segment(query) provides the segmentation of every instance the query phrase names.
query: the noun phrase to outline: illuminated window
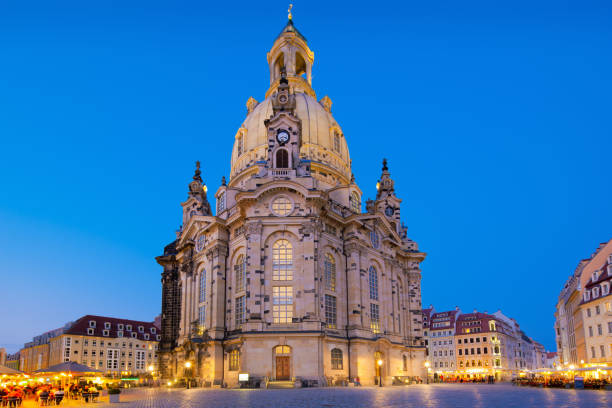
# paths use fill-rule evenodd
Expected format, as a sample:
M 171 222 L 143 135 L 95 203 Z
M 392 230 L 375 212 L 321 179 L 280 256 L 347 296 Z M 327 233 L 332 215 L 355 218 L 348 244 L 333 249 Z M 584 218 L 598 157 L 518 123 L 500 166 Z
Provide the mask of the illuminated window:
M 332 369 L 337 370 L 342 370 L 343 368 L 343 355 L 342 350 L 335 348 L 331 350 L 331 359 Z
M 335 291 L 336 287 L 336 265 L 334 257 L 329 253 L 325 255 L 324 267 L 325 289 L 331 291 Z
M 274 347 L 274 351 L 276 355 L 287 355 L 291 353 L 291 350 L 289 346 L 281 345 Z
M 290 214 L 292 209 L 292 203 L 288 198 L 284 197 L 277 197 L 272 203 L 272 210 L 276 215 L 281 216 L 286 216 Z
M 245 297 L 244 295 L 236 298 L 235 307 L 235 314 L 236 326 L 238 326 L 242 325 L 245 321 L 246 309 Z
M 357 192 L 352 192 L 349 199 L 350 203 L 350 208 L 353 212 L 358 213 L 362 212 L 361 211 L 361 205 L 360 198 Z
M 336 296 L 326 295 L 325 296 L 325 313 L 326 323 L 328 328 L 336 328 L 337 322 Z
M 369 271 L 369 291 L 370 299 L 374 300 L 378 300 L 378 286 L 377 273 L 376 269 L 372 266 L 370 266 Z
M 273 244 L 273 280 L 278 281 L 287 281 L 293 279 L 292 246 L 288 240 L 280 239 Z
M 371 303 L 370 306 L 371 328 L 371 330 L 375 333 L 380 333 L 380 324 L 379 305 L 377 304 Z
M 236 287 L 235 288 L 236 292 L 240 292 L 244 290 L 246 285 L 245 261 L 245 257 L 241 254 L 237 259 L 235 266 L 234 264 L 235 278 L 235 283 Z
M 236 350 L 232 350 L 229 354 L 229 371 L 237 371 L 239 370 L 240 360 L 240 355 L 239 350 L 235 349 Z
M 273 289 L 273 323 L 291 323 L 293 316 L 293 292 L 291 286 L 275 286 Z
M 206 312 L 206 308 L 205 305 L 201 305 L 199 306 L 198 315 L 198 323 L 200 331 L 204 329 L 205 325 Z
M 201 272 L 199 286 L 199 302 L 201 303 L 205 302 L 206 298 L 206 271 L 204 268 Z

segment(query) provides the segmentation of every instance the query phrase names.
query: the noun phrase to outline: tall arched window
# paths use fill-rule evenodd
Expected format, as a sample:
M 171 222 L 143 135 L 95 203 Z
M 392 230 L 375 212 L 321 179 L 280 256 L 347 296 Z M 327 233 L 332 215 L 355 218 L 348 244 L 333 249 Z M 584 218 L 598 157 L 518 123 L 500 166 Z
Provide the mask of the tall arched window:
M 287 281 L 293 279 L 292 246 L 288 240 L 284 239 L 278 239 L 273 245 L 272 257 L 273 259 L 273 280 L 280 281 Z
M 377 272 L 374 266 L 370 266 L 369 271 L 369 291 L 370 299 L 374 300 L 378 300 L 379 299 L 378 294 L 378 285 Z
M 206 270 L 202 269 L 200 278 L 199 287 L 199 301 L 200 303 L 205 302 L 206 294 Z
M 335 348 L 331 350 L 331 361 L 332 369 L 337 370 L 342 370 L 343 368 L 343 355 L 342 350 L 338 349 L 339 348 Z
M 283 149 L 279 149 L 276 154 L 276 168 L 288 168 L 289 166 L 289 159 L 287 150 Z
M 206 270 L 202 269 L 199 282 L 198 311 L 198 330 L 200 334 L 204 331 L 206 324 L 206 303 L 205 305 L 206 299 Z
M 352 211 L 356 213 L 360 213 L 361 211 L 361 203 L 360 198 L 357 192 L 352 192 L 350 196 L 350 207 Z
M 244 290 L 246 285 L 246 271 L 245 258 L 243 255 L 239 255 L 234 266 L 235 276 L 235 289 L 236 293 L 240 292 Z
M 331 254 L 327 253 L 325 257 L 324 266 L 324 274 L 325 288 L 326 290 L 335 291 L 336 285 L 336 265 L 334 257 Z

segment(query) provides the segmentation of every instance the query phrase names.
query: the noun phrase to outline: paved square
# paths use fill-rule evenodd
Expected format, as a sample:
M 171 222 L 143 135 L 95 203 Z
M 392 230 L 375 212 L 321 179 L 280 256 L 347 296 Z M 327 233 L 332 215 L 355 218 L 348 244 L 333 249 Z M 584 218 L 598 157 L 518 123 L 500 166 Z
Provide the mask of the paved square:
M 183 408 L 262 407 L 268 408 L 295 407 L 344 407 L 348 408 L 371 407 L 391 407 L 474 408 L 485 407 L 522 408 L 527 407 L 548 408 L 573 407 L 588 408 L 612 407 L 612 391 L 545 389 L 526 387 L 516 387 L 505 384 L 488 385 L 484 384 L 432 384 L 401 387 L 325 388 L 274 390 L 171 389 L 145 389 L 129 391 L 121 395 L 122 404 L 97 403 L 96 407 L 162 408 L 179 407 Z

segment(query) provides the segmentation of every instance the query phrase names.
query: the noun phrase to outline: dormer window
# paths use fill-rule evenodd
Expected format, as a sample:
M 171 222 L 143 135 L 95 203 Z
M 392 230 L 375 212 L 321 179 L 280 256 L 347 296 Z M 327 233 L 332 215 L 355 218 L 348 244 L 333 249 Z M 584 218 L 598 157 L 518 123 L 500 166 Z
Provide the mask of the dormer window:
M 586 302 L 590 300 L 590 292 L 587 290 L 586 289 L 583 295 L 583 300 Z
M 155 327 L 151 327 L 151 329 L 150 329 L 152 334 L 155 334 L 156 332 L 156 328 Z
M 599 287 L 594 287 L 592 290 L 592 296 L 594 300 L 595 298 L 599 297 L 599 291 L 600 291 Z
M 128 331 L 132 331 L 132 326 L 133 325 L 129 324 L 127 325 L 126 326 L 126 330 Z
M 601 287 L 602 296 L 605 296 L 609 294 L 610 292 L 610 285 L 608 282 L 604 282 Z
M 96 326 L 96 321 L 94 320 L 90 320 L 89 323 L 89 327 L 91 328 L 95 328 Z
M 111 326 L 111 323 L 109 322 L 105 322 L 104 324 L 104 328 L 108 330 L 110 330 Z
M 117 336 L 119 337 L 123 337 L 123 330 L 122 332 L 121 330 L 117 332 Z
M 137 333 L 136 332 L 132 332 L 131 335 L 132 338 L 137 338 Z
M 144 327 L 142 326 L 138 326 L 138 332 L 143 333 L 144 331 Z
M 592 275 L 592 282 L 596 282 L 598 278 L 598 271 L 594 271 Z
M 122 330 L 124 329 L 124 325 L 122 324 L 118 324 L 118 330 Z
M 149 334 L 147 333 L 144 334 L 144 339 L 147 340 L 149 340 Z
M 156 335 L 156 337 L 157 341 L 161 341 L 161 335 L 157 334 L 159 335 Z
M 109 330 L 105 330 L 107 329 L 103 330 L 103 336 L 108 337 L 109 335 Z
M 94 328 L 87 328 L 87 334 L 90 335 L 94 335 Z

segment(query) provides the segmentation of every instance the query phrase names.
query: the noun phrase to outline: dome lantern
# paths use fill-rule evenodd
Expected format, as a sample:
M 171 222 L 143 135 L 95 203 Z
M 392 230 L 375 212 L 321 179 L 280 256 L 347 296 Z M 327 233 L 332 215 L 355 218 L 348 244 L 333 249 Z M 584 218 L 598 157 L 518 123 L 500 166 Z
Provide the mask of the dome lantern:
M 266 94 L 266 97 L 273 93 L 278 86 L 281 78 L 281 73 L 284 71 L 291 88 L 293 92 L 301 92 L 306 93 L 316 98 L 315 92 L 312 88 L 312 66 L 314 62 L 314 53 L 309 49 L 306 39 L 298 30 L 295 26 L 291 17 L 286 25 L 276 39 L 272 47 L 267 56 L 270 72 L 270 87 Z

